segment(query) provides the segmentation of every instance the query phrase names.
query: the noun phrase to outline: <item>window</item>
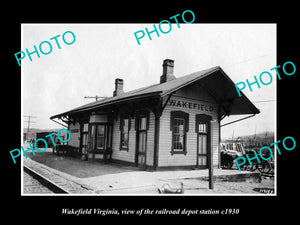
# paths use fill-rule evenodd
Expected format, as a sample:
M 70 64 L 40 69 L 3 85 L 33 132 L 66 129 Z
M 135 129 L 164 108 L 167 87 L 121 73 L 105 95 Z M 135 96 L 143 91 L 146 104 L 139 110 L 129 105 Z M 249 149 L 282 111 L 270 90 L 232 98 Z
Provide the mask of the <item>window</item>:
M 186 148 L 186 138 L 188 130 L 189 118 L 189 114 L 181 111 L 172 111 L 171 114 L 171 123 L 170 128 L 172 132 L 172 143 L 171 154 L 186 154 L 187 149 Z
M 88 123 L 84 123 L 83 126 L 83 132 L 88 132 L 88 126 L 89 124 Z
M 98 125 L 97 128 L 97 139 L 96 141 L 97 145 L 97 149 L 104 149 L 104 143 L 105 139 L 104 138 L 105 134 L 104 131 L 105 133 L 104 129 L 105 129 L 104 125 Z
M 233 144 L 232 143 L 228 143 L 227 146 L 227 150 L 233 150 Z
M 146 130 L 147 128 L 147 117 L 141 117 L 140 120 L 139 126 L 140 124 L 139 130 Z
M 174 137 L 173 144 L 174 142 L 173 150 L 177 151 L 179 150 L 183 151 L 184 149 L 183 147 L 185 143 L 185 134 L 184 130 L 185 124 L 185 120 L 180 118 L 174 118 Z
M 128 151 L 129 142 L 129 138 L 130 122 L 130 117 L 128 116 L 124 116 L 124 114 L 121 118 L 120 123 L 120 130 L 121 134 L 120 143 L 120 150 L 126 150 Z
M 207 133 L 207 122 L 200 122 L 199 124 L 199 128 L 197 129 L 199 129 L 199 133 Z

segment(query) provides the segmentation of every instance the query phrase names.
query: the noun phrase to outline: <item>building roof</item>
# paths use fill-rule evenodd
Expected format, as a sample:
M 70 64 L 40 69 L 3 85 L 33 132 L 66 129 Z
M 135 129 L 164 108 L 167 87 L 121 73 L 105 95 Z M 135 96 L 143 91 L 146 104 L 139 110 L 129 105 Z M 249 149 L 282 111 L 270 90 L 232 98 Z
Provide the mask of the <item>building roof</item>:
M 227 115 L 250 114 L 256 114 L 260 112 L 242 92 L 240 98 L 238 95 L 234 83 L 219 66 L 211 68 L 193 73 L 185 76 L 179 77 L 173 80 L 164 83 L 151 85 L 146 87 L 123 93 L 113 97 L 106 98 L 102 100 L 89 103 L 65 112 L 50 117 L 50 119 L 81 112 L 94 110 L 106 106 L 108 106 L 126 102 L 132 100 L 136 100 L 149 97 L 164 97 L 182 88 L 195 82 L 199 81 L 206 91 L 214 98 L 217 103 L 221 104 L 222 113 Z

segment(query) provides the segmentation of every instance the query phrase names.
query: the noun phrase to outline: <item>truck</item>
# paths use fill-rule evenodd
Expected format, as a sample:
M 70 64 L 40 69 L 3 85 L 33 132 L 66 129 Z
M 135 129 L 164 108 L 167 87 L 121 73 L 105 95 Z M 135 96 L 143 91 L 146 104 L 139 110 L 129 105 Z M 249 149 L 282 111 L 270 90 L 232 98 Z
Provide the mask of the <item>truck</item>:
M 48 135 L 54 132 L 54 131 L 50 132 L 37 132 L 36 135 L 36 140 L 40 138 L 41 138 L 45 140 L 46 140 L 47 144 L 48 149 L 49 147 L 51 148 L 53 147 L 53 143 L 50 136 L 49 137 L 45 137 Z M 45 142 L 41 141 L 38 141 L 37 143 L 37 147 L 40 148 L 45 148 Z M 57 137 L 56 136 L 54 137 L 53 135 L 53 137 L 55 141 Z
M 228 169 L 232 168 L 234 161 L 235 158 L 241 157 L 246 153 L 243 144 L 243 142 L 238 140 L 227 140 L 225 141 L 220 143 L 221 149 L 221 167 L 224 168 L 228 168 Z
M 246 157 L 246 154 L 251 158 L 255 156 L 254 150 L 258 155 L 259 153 L 259 149 L 261 148 L 255 148 L 246 150 L 244 146 L 244 141 L 240 140 L 227 140 L 225 141 L 220 143 L 221 147 L 221 167 L 223 168 L 230 169 L 233 167 L 235 159 L 241 157 Z M 253 171 L 257 169 L 261 172 L 264 173 L 272 173 L 273 171 L 273 160 L 266 161 L 264 160 L 260 163 L 253 159 L 252 166 L 249 165 L 248 160 L 241 168 L 244 170 L 249 170 Z M 264 157 L 267 158 L 269 157 L 268 152 L 263 152 Z

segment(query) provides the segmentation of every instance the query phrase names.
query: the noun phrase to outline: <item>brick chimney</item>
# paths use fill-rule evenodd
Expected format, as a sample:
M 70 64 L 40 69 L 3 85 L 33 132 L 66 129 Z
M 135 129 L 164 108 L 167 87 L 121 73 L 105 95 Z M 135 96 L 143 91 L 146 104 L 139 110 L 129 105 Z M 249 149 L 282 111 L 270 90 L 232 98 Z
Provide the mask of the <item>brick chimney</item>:
M 160 77 L 160 83 L 164 83 L 174 79 L 175 79 L 177 78 L 173 75 L 174 61 L 174 60 L 169 59 L 165 59 L 163 62 L 163 73 Z
M 113 96 L 117 96 L 123 93 L 124 93 L 123 87 L 124 81 L 123 83 L 123 79 L 118 78 L 116 79 L 115 80 L 115 89 L 113 93 Z

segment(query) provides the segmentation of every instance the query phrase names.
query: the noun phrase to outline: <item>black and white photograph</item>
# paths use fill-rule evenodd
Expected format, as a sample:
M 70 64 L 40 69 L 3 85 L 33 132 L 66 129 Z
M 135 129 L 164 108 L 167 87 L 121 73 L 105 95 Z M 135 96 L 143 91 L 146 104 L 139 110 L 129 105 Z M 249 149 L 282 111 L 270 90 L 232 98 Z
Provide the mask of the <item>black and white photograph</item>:
M 254 223 L 271 223 L 281 218 L 291 220 L 297 215 L 298 207 L 291 204 L 297 199 L 298 154 L 296 142 L 298 133 L 296 31 L 296 5 L 286 2 L 267 4 L 248 2 L 231 3 L 227 2 L 198 3 L 194 6 L 185 6 L 179 2 L 168 2 L 157 4 L 153 2 L 121 3 L 114 2 L 112 7 L 106 2 L 82 2 L 40 3 L 36 5 L 26 2 L 26 8 L 18 4 L 10 8 L 4 5 L 3 53 L 4 60 L 2 105 L 4 156 L 1 164 L 4 168 L 2 181 L 4 204 L 3 219 L 13 222 L 20 217 L 20 223 L 41 223 L 70 224 L 74 218 L 76 223 L 114 223 L 114 218 L 123 223 L 140 219 L 141 223 L 152 221 L 171 224 L 173 219 L 184 222 L 214 223 L 216 218 L 223 223 L 243 223 L 247 221 Z
M 166 22 L 157 25 L 149 24 L 22 24 L 22 51 L 19 61 L 22 65 L 22 116 L 23 148 L 28 150 L 22 158 L 23 168 L 22 195 L 53 195 L 57 194 L 88 195 L 276 195 L 276 150 L 274 145 L 276 133 L 276 70 L 270 70 L 276 66 L 276 24 L 189 24 L 181 20 L 179 24 Z M 47 179 L 55 188 L 44 187 L 42 179 Z M 291 72 L 292 66 L 286 64 L 286 70 Z M 270 147 L 260 151 L 263 146 Z

